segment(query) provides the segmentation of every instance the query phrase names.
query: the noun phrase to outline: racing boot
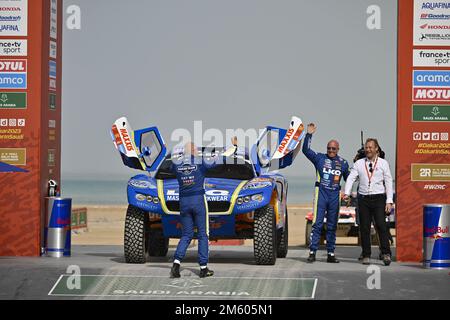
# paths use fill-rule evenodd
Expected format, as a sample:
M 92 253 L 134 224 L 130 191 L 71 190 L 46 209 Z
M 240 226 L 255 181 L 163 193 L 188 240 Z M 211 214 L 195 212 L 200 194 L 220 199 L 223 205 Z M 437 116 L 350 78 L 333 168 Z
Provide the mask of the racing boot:
M 180 264 L 176 263 L 173 263 L 173 265 L 171 269 L 170 276 L 170 278 L 180 278 L 181 274 L 180 276 Z
M 383 262 L 385 266 L 389 266 L 391 262 L 391 256 L 389 254 L 385 254 L 383 257 Z
M 334 252 L 329 252 L 327 255 L 327 263 L 338 263 L 340 262 L 335 256 Z
M 316 261 L 316 252 L 312 251 L 310 251 L 309 256 L 307 260 L 308 263 L 312 263 Z
M 214 272 L 215 271 L 209 270 L 206 266 L 205 268 L 201 268 L 200 271 L 200 275 L 199 273 L 200 278 L 203 278 L 213 276 Z

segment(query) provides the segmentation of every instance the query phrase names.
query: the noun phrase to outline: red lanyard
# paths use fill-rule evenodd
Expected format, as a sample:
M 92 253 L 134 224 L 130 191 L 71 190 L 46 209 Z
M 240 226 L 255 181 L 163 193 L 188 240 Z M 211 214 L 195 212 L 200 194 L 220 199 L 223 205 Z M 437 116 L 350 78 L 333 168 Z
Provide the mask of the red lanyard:
M 368 178 L 369 185 L 370 187 L 372 177 L 375 171 L 375 169 L 377 165 L 378 157 L 377 158 L 374 164 L 373 170 L 369 175 L 369 172 L 367 166 L 367 161 L 365 164 L 366 173 Z

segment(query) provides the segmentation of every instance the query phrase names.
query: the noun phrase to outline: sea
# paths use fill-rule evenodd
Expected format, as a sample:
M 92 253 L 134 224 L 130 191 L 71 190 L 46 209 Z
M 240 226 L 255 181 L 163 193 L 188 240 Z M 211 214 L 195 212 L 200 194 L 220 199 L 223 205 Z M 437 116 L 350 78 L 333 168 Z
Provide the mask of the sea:
M 86 179 L 66 178 L 62 177 L 61 196 L 65 197 L 72 198 L 73 205 L 127 205 L 127 198 L 126 194 L 128 178 L 111 180 L 93 179 Z M 314 179 L 297 177 L 288 178 L 289 187 L 288 196 L 288 204 L 292 205 L 297 204 L 312 204 L 314 195 Z

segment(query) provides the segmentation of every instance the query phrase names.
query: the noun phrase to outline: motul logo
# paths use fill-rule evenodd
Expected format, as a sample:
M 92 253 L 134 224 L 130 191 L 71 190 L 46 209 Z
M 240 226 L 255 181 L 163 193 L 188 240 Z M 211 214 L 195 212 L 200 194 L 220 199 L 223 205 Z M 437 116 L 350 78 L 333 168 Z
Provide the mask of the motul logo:
M 127 151 L 133 151 L 133 146 L 131 142 L 130 138 L 126 129 L 120 129 Z
M 281 153 L 283 153 L 286 146 L 294 132 L 294 129 L 289 129 L 279 147 L 278 150 Z
M 26 60 L 0 60 L 0 72 L 26 72 L 27 70 L 27 65 Z

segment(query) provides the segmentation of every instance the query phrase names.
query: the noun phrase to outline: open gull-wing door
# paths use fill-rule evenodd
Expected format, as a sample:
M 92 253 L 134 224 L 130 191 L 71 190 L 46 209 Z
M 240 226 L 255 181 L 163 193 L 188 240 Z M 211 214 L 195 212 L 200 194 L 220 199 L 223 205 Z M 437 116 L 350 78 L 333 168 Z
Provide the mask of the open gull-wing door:
M 158 130 L 157 127 L 151 127 L 139 130 L 133 131 L 128 121 L 124 116 L 115 121 L 111 130 L 111 135 L 115 146 L 121 156 L 123 163 L 130 168 L 152 172 L 156 170 L 164 159 L 165 158 L 167 149 L 163 139 Z
M 259 173 L 285 168 L 291 165 L 301 148 L 301 141 L 306 133 L 304 127 L 302 120 L 300 118 L 293 116 L 290 123 L 289 129 L 285 129 L 269 126 L 261 133 L 256 143 L 253 147 L 251 152 L 252 160 L 255 165 L 255 170 Z

